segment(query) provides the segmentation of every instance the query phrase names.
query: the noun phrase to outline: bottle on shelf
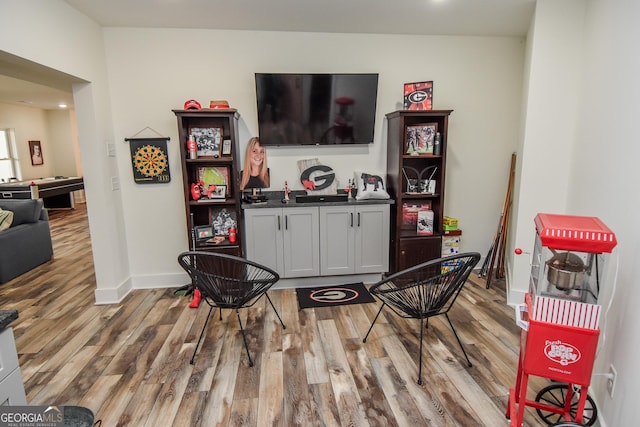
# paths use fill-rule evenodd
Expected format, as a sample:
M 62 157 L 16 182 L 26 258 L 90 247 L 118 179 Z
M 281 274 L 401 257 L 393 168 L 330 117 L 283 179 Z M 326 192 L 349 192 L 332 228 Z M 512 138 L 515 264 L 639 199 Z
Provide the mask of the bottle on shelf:
M 189 159 L 196 159 L 197 157 L 197 144 L 195 140 L 193 135 L 189 135 L 187 143 L 187 152 L 188 150 Z
M 441 136 L 440 132 L 437 132 L 435 136 L 434 143 L 434 152 L 433 150 L 434 155 L 441 155 Z

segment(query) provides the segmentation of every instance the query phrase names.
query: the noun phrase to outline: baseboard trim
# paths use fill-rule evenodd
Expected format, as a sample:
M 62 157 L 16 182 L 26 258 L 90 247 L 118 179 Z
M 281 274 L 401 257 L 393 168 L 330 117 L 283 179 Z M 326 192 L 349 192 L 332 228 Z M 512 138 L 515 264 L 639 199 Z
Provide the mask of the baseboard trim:
M 96 305 L 120 303 L 133 289 L 154 289 L 179 287 L 191 282 L 187 272 L 184 273 L 174 273 L 154 275 L 134 276 L 129 278 L 118 286 L 114 288 L 104 288 L 96 289 L 95 293 Z M 378 273 L 370 274 L 345 275 L 341 276 L 327 276 L 296 278 L 282 278 L 274 285 L 273 289 L 282 289 L 306 287 L 313 287 L 333 285 L 340 285 L 358 282 L 369 284 L 375 283 L 381 279 L 382 275 Z
M 133 287 L 131 277 L 129 278 L 116 287 L 114 288 L 97 288 L 94 293 L 95 297 L 96 305 L 112 304 L 116 304 L 121 302 L 131 290 Z

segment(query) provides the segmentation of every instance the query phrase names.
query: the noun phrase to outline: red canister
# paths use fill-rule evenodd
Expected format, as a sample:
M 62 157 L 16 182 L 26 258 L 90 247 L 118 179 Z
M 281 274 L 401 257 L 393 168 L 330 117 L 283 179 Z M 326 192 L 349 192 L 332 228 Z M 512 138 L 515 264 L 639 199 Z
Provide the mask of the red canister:
M 235 243 L 236 241 L 236 229 L 234 228 L 230 228 L 229 231 L 229 242 L 231 243 Z
M 196 159 L 197 157 L 197 144 L 193 136 L 194 135 L 189 135 L 189 137 L 187 143 L 187 147 L 189 158 L 190 159 Z

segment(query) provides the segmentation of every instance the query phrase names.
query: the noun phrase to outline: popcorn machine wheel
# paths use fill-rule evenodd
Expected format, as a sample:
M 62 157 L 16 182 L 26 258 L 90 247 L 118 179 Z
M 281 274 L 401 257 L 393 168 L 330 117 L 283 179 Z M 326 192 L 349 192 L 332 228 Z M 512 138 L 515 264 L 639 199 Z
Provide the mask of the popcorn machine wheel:
M 534 408 L 542 420 L 549 424 L 565 421 L 593 425 L 597 418 L 597 409 L 587 391 L 590 384 L 600 331 L 598 325 L 601 307 L 597 304 L 605 258 L 604 253 L 610 253 L 616 245 L 615 235 L 598 218 L 544 214 L 538 214 L 535 219 L 536 239 L 532 258 L 529 291 L 525 296 L 525 303 L 516 305 L 516 323 L 521 327 L 520 348 L 515 387 L 510 390 L 506 416 L 511 422 L 511 427 L 522 427 L 525 405 Z M 529 375 L 547 378 L 556 383 L 541 389 L 534 400 L 526 399 Z M 517 255 L 523 251 L 516 249 Z
M 572 419 L 576 419 L 579 405 L 579 395 L 573 391 L 569 397 L 569 385 L 557 383 L 548 386 L 544 388 L 536 395 L 535 402 L 535 408 L 538 415 L 541 419 L 549 425 L 563 421 L 565 413 L 569 414 Z M 587 394 L 582 414 L 582 424 L 588 426 L 593 425 L 597 419 L 597 408 L 592 398 Z

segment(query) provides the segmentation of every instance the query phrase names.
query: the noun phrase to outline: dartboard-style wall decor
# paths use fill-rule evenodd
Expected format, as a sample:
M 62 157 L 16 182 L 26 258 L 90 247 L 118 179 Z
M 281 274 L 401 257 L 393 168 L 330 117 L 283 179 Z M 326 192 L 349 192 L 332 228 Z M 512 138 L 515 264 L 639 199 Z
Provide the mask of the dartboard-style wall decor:
M 148 183 L 166 183 L 170 182 L 170 174 L 167 147 L 168 138 L 133 138 L 128 140 L 130 144 L 130 151 L 131 151 L 134 182 L 141 184 Z

